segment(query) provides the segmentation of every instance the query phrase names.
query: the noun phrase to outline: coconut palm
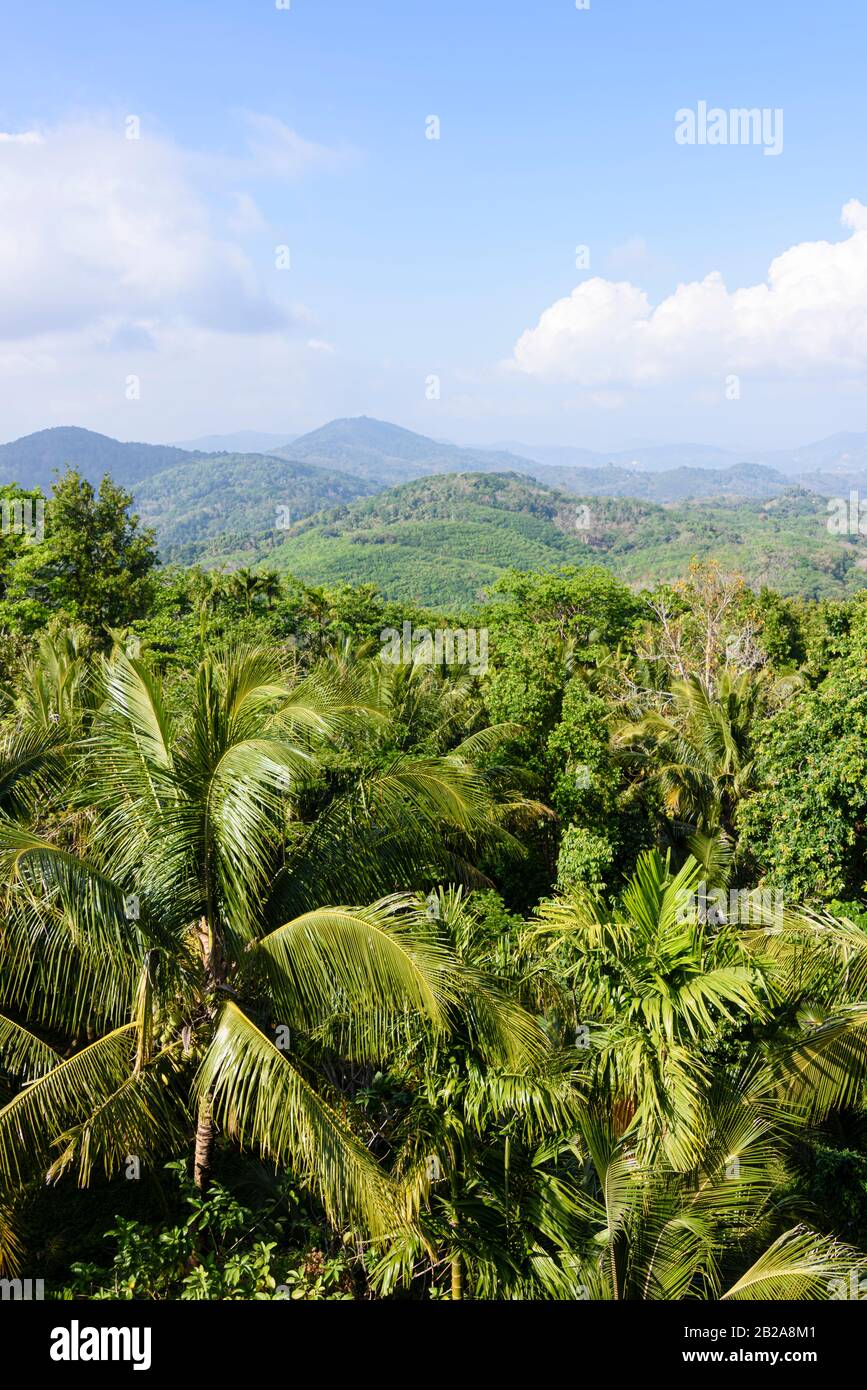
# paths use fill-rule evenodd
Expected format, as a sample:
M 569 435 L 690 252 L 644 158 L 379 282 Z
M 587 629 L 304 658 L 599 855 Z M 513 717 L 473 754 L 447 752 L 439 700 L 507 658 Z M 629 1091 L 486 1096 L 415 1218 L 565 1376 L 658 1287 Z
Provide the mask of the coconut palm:
M 615 745 L 624 748 L 647 769 L 659 787 L 665 808 L 675 821 L 688 823 L 705 834 L 732 833 L 736 805 L 754 786 L 753 736 L 765 693 L 763 679 L 749 672 L 736 675 L 726 667 L 711 686 L 696 674 L 674 683 L 662 710 L 651 710 L 640 719 L 622 724 L 615 733 Z
M 528 793 L 529 781 L 523 770 L 501 760 L 499 749 L 517 729 L 513 724 L 487 725 L 479 695 L 464 678 L 421 665 L 393 666 L 381 661 L 372 645 L 346 642 L 334 647 L 314 668 L 307 680 L 339 691 L 342 703 L 364 709 L 370 716 L 343 728 L 323 755 L 323 774 L 305 800 L 315 811 L 296 832 L 279 885 L 286 910 L 300 911 L 351 886 L 356 901 L 378 897 L 406 884 L 408 864 L 415 866 L 414 882 L 427 885 L 448 882 L 491 886 L 477 866 L 485 851 L 495 847 L 498 853 L 519 859 L 527 852 L 519 837 L 522 828 L 552 814 Z M 463 799 L 451 796 L 453 785 L 460 785 Z
M 44 810 L 53 790 L 62 782 L 68 752 L 86 728 L 101 695 L 97 669 L 86 661 L 87 635 L 82 628 L 71 627 L 59 632 L 48 632 L 40 640 L 35 652 L 24 662 L 19 682 L 3 691 L 7 714 L 0 736 L 0 816 L 29 817 L 37 805 Z
M 382 1231 L 398 1220 L 392 1187 L 352 1127 L 351 1106 L 324 1089 L 317 1063 L 324 1026 L 340 1057 L 365 1059 L 383 1055 L 399 1022 L 422 1017 L 434 1032 L 450 1029 L 466 995 L 461 973 L 412 899 L 393 894 L 366 907 L 312 905 L 288 918 L 283 907 L 293 896 L 293 866 L 304 880 L 295 900 L 311 896 L 311 857 L 330 887 L 346 860 L 330 858 L 343 812 L 350 842 L 371 847 L 371 804 L 384 822 L 413 810 L 415 839 L 431 837 L 435 825 L 468 843 L 491 830 L 491 801 L 468 763 L 448 759 L 404 760 L 367 779 L 360 795 L 335 798 L 326 834 L 302 822 L 304 795 L 320 774 L 320 750 L 355 721 L 376 716 L 349 703 L 341 686 L 319 678 L 292 687 L 271 652 L 249 648 L 201 662 L 186 712 L 170 712 L 159 680 L 146 664 L 117 652 L 105 668 L 105 701 L 71 770 L 71 796 L 88 820 L 84 841 L 6 817 L 0 824 L 5 910 L 0 928 L 0 1043 L 3 1070 L 19 1089 L 0 1111 L 0 1171 L 12 1193 L 36 1175 L 55 1177 L 74 1168 L 85 1183 L 96 1166 L 114 1172 L 126 1156 L 152 1157 L 176 1148 L 193 1125 L 195 1181 L 207 1186 L 217 1131 L 297 1171 L 318 1192 L 330 1217 Z M 347 885 L 347 902 L 356 883 L 377 877 L 359 870 Z

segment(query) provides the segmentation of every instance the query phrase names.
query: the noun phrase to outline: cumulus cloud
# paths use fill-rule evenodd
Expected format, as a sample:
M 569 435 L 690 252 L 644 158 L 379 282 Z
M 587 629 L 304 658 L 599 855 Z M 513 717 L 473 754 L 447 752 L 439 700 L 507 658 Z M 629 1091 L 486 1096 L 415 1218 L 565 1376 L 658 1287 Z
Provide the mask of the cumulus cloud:
M 77 332 L 103 322 L 152 325 L 178 320 L 206 329 L 235 333 L 268 332 L 288 326 L 293 316 L 269 288 L 236 238 L 257 230 L 257 208 L 250 195 L 238 191 L 234 215 L 224 229 L 217 225 L 208 200 L 207 164 L 151 132 L 130 140 L 116 123 L 84 122 L 42 131 L 0 135 L 0 339 L 22 339 L 48 332 Z M 237 175 L 254 177 L 264 164 L 275 178 L 303 172 L 317 151 L 278 122 L 248 117 L 254 130 L 248 162 L 238 161 Z
M 536 326 L 524 332 L 515 345 L 511 366 L 539 379 L 575 383 L 585 387 L 640 386 L 698 378 L 721 372 L 751 372 L 771 376 L 816 377 L 833 373 L 859 373 L 867 369 L 867 207 L 854 199 L 843 207 L 842 224 L 851 234 L 838 242 L 806 242 L 793 246 L 771 261 L 766 282 L 729 291 L 720 272 L 709 273 L 703 280 L 682 284 L 654 307 L 645 291 L 628 282 L 590 278 L 542 313 Z

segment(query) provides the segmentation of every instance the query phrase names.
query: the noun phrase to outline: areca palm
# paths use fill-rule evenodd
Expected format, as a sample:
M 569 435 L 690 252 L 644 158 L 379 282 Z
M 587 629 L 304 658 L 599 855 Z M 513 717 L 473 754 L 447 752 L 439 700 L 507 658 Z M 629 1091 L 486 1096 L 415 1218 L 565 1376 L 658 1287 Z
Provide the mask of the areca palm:
M 572 991 L 578 1042 L 592 1086 L 608 1094 L 625 1124 L 636 1119 L 643 1155 L 653 1157 L 661 1146 L 674 1168 L 688 1168 L 694 1160 L 703 1122 L 703 1097 L 710 1079 L 703 1051 L 723 1022 L 760 1015 L 766 993 L 759 962 L 726 922 L 715 927 L 701 910 L 698 898 L 703 869 L 691 856 L 676 875 L 657 850 L 641 855 L 635 872 L 613 910 L 598 896 L 583 895 L 542 904 L 529 944 L 548 956 Z
M 312 905 L 287 919 L 292 873 L 312 853 L 325 868 L 330 840 L 305 831 L 299 819 L 305 789 L 318 773 L 320 748 L 356 719 L 368 717 L 323 680 L 292 686 L 269 651 L 242 650 L 202 662 L 185 716 L 171 714 L 158 679 L 146 664 L 117 653 L 105 672 L 106 697 L 75 767 L 74 797 L 88 819 L 84 844 L 7 818 L 0 823 L 5 912 L 0 933 L 0 1057 L 17 1092 L 0 1112 L 0 1172 L 12 1191 L 36 1174 L 56 1176 L 74 1167 L 84 1183 L 96 1164 L 112 1172 L 128 1153 L 144 1157 L 171 1150 L 195 1124 L 195 1180 L 207 1185 L 216 1128 L 281 1164 L 290 1164 L 316 1189 L 330 1215 L 381 1230 L 398 1220 L 392 1187 L 353 1129 L 347 1103 L 324 1090 L 315 1064 L 324 1027 L 343 1057 L 380 1056 L 397 1024 L 419 1016 L 435 1031 L 450 1028 L 465 991 L 460 973 L 413 900 L 394 895 L 365 908 Z M 383 815 L 411 797 L 421 819 L 468 838 L 484 830 L 491 808 L 470 769 L 430 759 L 421 768 L 408 761 L 375 785 Z
M 227 584 L 227 592 L 237 599 L 242 603 L 248 616 L 252 612 L 254 603 L 258 596 L 271 592 L 270 582 L 266 582 L 265 577 L 253 573 L 249 568 L 241 568 L 230 575 Z
M 485 1298 L 529 1280 L 534 1262 L 544 1258 L 556 1264 L 563 1245 L 557 1241 L 558 1180 L 542 1162 L 545 1144 L 574 1124 L 580 1097 L 571 1084 L 572 1061 L 552 1048 L 538 1021 L 518 1004 L 495 965 L 501 965 L 502 942 L 490 939 L 462 891 L 452 888 L 431 896 L 428 902 L 441 944 L 461 963 L 471 983 L 471 994 L 458 1026 L 446 1037 L 417 1028 L 394 1063 L 393 1085 L 410 1098 L 389 1138 L 396 1152 L 394 1169 L 415 1219 L 396 1235 L 377 1270 L 376 1279 L 386 1291 L 399 1282 L 408 1285 L 419 1269 L 435 1272 L 443 1264 L 449 1267 L 451 1299 L 463 1299 L 466 1279 Z
M 221 571 L 203 571 L 196 569 L 191 586 L 198 610 L 200 641 L 204 644 L 209 617 L 215 613 L 226 599 L 231 597 L 233 592 L 231 576 Z
M 744 934 L 748 944 L 773 965 L 774 989 L 785 1009 L 786 1021 L 766 1048 L 766 1061 L 780 1091 L 794 1107 L 818 1122 L 830 1114 L 862 1105 L 867 1081 L 867 926 L 861 921 L 800 909 L 787 911 L 776 924 Z
M 283 586 L 279 575 L 272 571 L 265 571 L 259 577 L 259 594 L 264 598 L 269 609 L 273 606 L 274 601 L 280 597 Z
M 779 1120 L 766 1092 L 767 1077 L 754 1070 L 720 1081 L 708 1097 L 706 1123 L 695 1165 L 688 1171 L 673 1171 L 662 1156 L 645 1163 L 636 1154 L 634 1134 L 617 1135 L 605 1110 L 587 1110 L 571 1145 L 583 1168 L 582 1191 L 575 1201 L 578 1210 L 569 1283 L 561 1296 L 608 1300 L 637 1299 L 799 1300 L 832 1298 L 835 1283 L 864 1268 L 865 1254 L 810 1228 L 802 1219 L 794 1225 L 777 1198 L 784 1172 Z

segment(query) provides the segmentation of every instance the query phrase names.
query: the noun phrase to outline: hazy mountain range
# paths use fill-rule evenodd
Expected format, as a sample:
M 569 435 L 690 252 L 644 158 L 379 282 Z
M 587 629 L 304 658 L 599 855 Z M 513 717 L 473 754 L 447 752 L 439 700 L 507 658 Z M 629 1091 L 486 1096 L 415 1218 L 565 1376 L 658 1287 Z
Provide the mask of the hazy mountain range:
M 190 440 L 174 442 L 174 446 L 185 451 L 199 453 L 219 452 L 224 453 L 267 453 L 274 449 L 283 447 L 299 436 L 290 433 L 272 434 L 248 430 L 229 434 L 203 436 Z
M 49 488 L 55 470 L 71 464 L 95 483 L 106 471 L 126 487 L 133 487 L 165 470 L 219 455 L 237 458 L 264 456 L 328 470 L 383 488 L 428 475 L 455 472 L 518 472 L 567 490 L 609 496 L 636 496 L 666 504 L 693 497 L 772 496 L 793 485 L 834 496 L 841 486 L 857 486 L 867 481 L 867 434 L 840 434 L 791 450 L 752 455 L 700 445 L 679 444 L 608 453 L 561 446 L 506 445 L 495 449 L 466 448 L 367 417 L 335 420 L 305 435 L 294 438 L 250 431 L 207 436 L 178 445 L 127 444 L 78 427 L 55 427 L 0 446 L 0 481 Z M 225 483 L 225 467 L 220 468 L 220 482 Z
M 533 461 L 552 466 L 597 470 L 611 464 L 631 471 L 670 471 L 681 468 L 723 470 L 746 463 L 759 464 L 790 476 L 820 472 L 847 473 L 867 471 L 867 434 L 839 433 L 825 439 L 790 450 L 757 451 L 748 449 L 734 450 L 698 444 L 679 444 L 650 446 L 606 453 L 567 446 L 541 446 L 512 442 L 500 444 L 499 448 Z
M 339 420 L 275 446 L 275 436 L 246 432 L 187 441 L 192 447 L 121 442 L 81 428 L 55 427 L 0 446 L 0 482 L 49 489 L 56 471 L 72 465 L 96 485 L 106 472 L 132 492 L 141 518 L 156 531 L 162 558 L 187 563 L 261 563 L 269 557 L 311 579 L 369 578 L 391 593 L 415 588 L 432 602 L 439 591 L 466 602 L 508 564 L 544 565 L 596 553 L 636 582 L 673 575 L 695 554 L 716 554 L 755 582 L 772 582 L 785 592 L 838 593 L 862 584 L 862 540 L 828 536 L 824 498 L 867 489 L 867 435 L 840 435 L 791 451 L 748 460 L 721 449 L 679 445 L 610 456 L 585 450 L 517 445 L 491 450 L 465 448 L 367 417 Z M 572 528 L 577 499 L 600 500 L 591 513 L 607 520 L 602 534 Z M 405 513 L 414 507 L 419 524 Z
M 505 569 L 545 569 L 565 563 L 603 563 L 636 585 L 684 575 L 692 556 L 711 557 L 755 585 L 768 584 L 786 594 L 843 596 L 867 582 L 867 538 L 828 534 L 826 497 L 867 490 L 867 435 L 843 435 L 759 460 L 742 459 L 723 450 L 681 445 L 609 456 L 578 449 L 535 449 L 523 444 L 501 449 L 467 449 L 364 416 L 337 421 L 275 446 L 269 434 L 212 435 L 191 443 L 197 448 L 122 442 L 79 428 L 53 428 L 0 446 L 0 481 L 49 489 L 55 473 L 70 464 L 96 485 L 106 472 L 131 491 L 141 518 L 156 531 L 161 557 L 174 562 L 275 567 L 311 582 L 373 582 L 390 598 L 471 606 Z

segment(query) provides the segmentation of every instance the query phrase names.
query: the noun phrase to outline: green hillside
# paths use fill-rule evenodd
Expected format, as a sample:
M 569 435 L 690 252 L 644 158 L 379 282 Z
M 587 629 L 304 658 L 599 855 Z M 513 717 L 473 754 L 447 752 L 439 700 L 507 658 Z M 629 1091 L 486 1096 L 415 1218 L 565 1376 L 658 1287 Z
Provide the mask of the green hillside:
M 262 531 L 278 530 L 282 525 L 368 495 L 377 486 L 364 480 L 300 462 L 256 454 L 223 454 L 196 459 L 188 454 L 183 462 L 146 479 L 135 489 L 135 505 L 144 523 L 155 529 L 162 560 L 189 562 L 200 557 L 217 538 L 221 551 Z
M 513 474 L 456 474 L 405 484 L 388 492 L 300 524 L 269 555 L 268 564 L 320 583 L 373 582 L 389 597 L 446 605 L 474 603 L 506 568 L 545 569 L 584 560 L 589 545 L 575 532 L 576 505 L 573 499 Z M 642 504 L 626 504 L 640 510 Z
M 120 441 L 93 431 L 76 427 L 56 427 L 39 431 L 0 446 L 0 482 L 16 482 L 27 488 L 41 487 L 45 492 L 50 488 L 55 470 L 61 471 L 68 466 L 73 468 L 96 485 L 104 474 L 110 474 L 118 484 L 127 487 L 152 474 L 190 459 L 192 455 L 177 447 Z
M 329 467 L 372 481 L 393 485 L 422 476 L 448 472 L 493 471 L 517 471 L 533 474 L 536 466 L 529 460 L 521 459 L 507 452 L 466 448 L 439 441 L 384 421 L 363 416 L 335 420 L 295 440 L 285 448 L 273 451 L 279 456 L 301 459 L 320 466 Z
M 226 546 L 222 558 L 232 563 L 259 563 L 319 584 L 373 582 L 386 597 L 438 605 L 472 605 L 505 569 L 546 570 L 563 564 L 602 563 L 634 586 L 682 577 L 693 557 L 716 559 L 724 569 L 741 573 L 754 585 L 770 584 L 784 594 L 817 597 L 845 596 L 864 586 L 865 538 L 846 539 L 827 534 L 825 501 L 798 489 L 766 501 L 693 504 L 671 507 L 627 499 L 576 498 L 514 474 L 469 474 L 425 478 L 297 523 L 282 541 L 274 535 L 239 553 Z
M 590 469 L 534 464 L 505 453 L 461 449 L 392 425 L 364 418 L 334 421 L 275 454 L 226 453 L 198 455 L 174 448 L 121 442 L 82 429 L 48 429 L 0 448 L 0 477 L 49 490 L 53 471 L 68 463 L 96 484 L 105 471 L 130 491 L 143 522 L 155 530 L 162 562 L 276 567 L 314 584 L 375 583 L 386 596 L 433 604 L 474 604 L 505 569 L 542 570 L 594 560 L 638 587 L 682 576 L 692 558 L 714 557 L 724 568 L 793 596 L 841 597 L 864 587 L 864 539 L 828 535 L 826 497 L 862 490 L 862 475 L 812 475 L 801 488 L 772 468 L 750 462 L 723 469 L 679 468 L 649 472 L 613 467 Z M 577 525 L 582 508 L 587 508 L 586 524 Z

